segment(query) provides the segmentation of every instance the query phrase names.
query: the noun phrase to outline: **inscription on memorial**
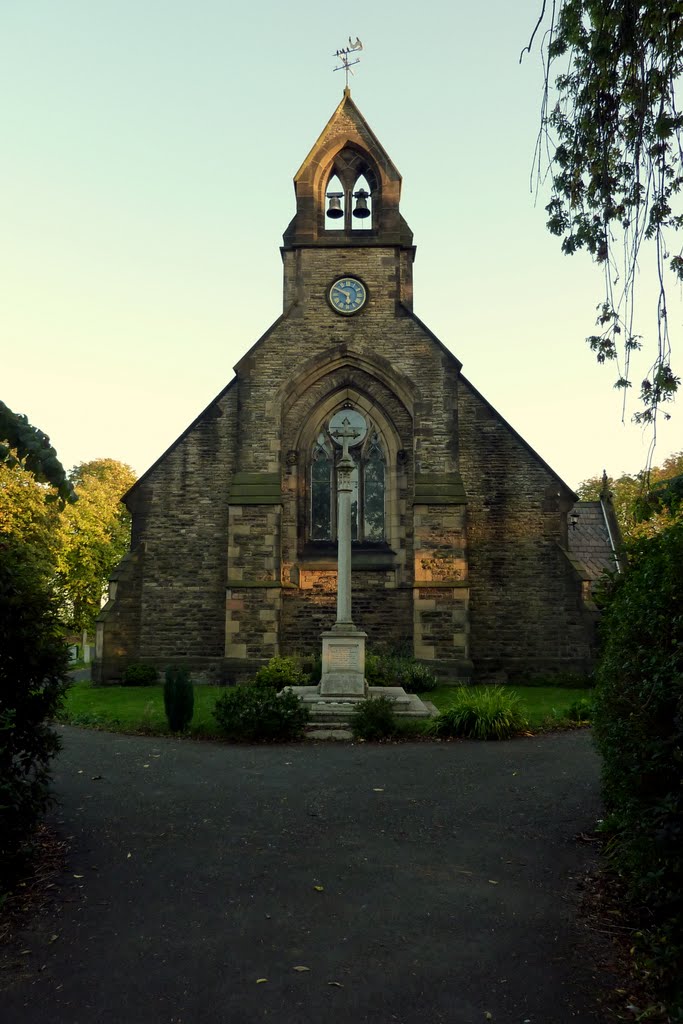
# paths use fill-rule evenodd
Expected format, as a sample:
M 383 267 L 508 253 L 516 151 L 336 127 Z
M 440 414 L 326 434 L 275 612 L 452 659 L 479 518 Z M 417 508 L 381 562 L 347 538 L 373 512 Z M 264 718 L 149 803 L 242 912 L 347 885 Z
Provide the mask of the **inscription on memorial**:
M 356 645 L 346 644 L 330 644 L 328 650 L 328 661 L 329 669 L 333 670 L 348 669 L 357 669 L 358 665 L 358 649 Z

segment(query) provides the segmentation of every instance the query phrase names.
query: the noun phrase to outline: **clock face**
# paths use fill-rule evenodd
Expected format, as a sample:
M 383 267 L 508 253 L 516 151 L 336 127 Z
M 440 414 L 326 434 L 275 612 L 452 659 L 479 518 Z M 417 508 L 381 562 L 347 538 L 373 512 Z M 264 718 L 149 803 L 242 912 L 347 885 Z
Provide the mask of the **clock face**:
M 339 314 L 350 315 L 360 310 L 367 300 L 367 292 L 364 285 L 357 279 L 349 277 L 344 277 L 334 282 L 329 291 L 329 299 L 332 306 Z

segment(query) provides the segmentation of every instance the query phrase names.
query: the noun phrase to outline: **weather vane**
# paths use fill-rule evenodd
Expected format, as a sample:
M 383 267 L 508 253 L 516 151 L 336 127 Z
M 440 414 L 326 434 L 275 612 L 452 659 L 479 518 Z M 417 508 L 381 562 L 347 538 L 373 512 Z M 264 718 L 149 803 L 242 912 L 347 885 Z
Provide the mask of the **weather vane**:
M 353 60 L 349 60 L 349 55 L 357 52 L 363 50 L 363 46 L 358 36 L 353 43 L 350 36 L 348 42 L 348 47 L 342 48 L 336 51 L 334 55 L 341 63 L 333 69 L 334 71 L 341 70 L 345 70 L 346 85 L 348 89 L 349 73 L 353 75 L 352 66 L 361 62 L 359 57 Z

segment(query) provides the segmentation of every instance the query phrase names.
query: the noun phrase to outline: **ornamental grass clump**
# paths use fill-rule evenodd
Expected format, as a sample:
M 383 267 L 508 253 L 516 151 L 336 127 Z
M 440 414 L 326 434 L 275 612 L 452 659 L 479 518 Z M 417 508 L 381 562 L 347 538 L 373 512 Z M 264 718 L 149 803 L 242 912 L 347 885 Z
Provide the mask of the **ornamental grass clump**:
M 457 689 L 451 706 L 435 720 L 433 730 L 438 736 L 468 738 L 482 740 L 503 740 L 523 731 L 528 725 L 522 709 L 522 700 L 518 695 L 500 686 L 490 687 L 461 687 Z
M 170 730 L 174 732 L 181 732 L 187 729 L 192 719 L 194 711 L 194 688 L 187 668 L 183 666 L 168 666 L 165 671 L 164 694 L 164 707 Z

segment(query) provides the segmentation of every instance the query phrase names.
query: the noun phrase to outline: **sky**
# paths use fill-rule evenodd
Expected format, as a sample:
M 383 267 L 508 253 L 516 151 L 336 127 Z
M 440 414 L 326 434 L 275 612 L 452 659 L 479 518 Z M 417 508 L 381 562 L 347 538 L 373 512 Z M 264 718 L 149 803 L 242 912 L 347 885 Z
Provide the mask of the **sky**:
M 343 11 L 306 0 L 241 4 L 223 0 L 4 0 L 0 5 L 0 225 L 0 398 L 49 435 L 66 468 L 96 458 L 116 458 L 142 474 L 230 381 L 234 365 L 282 312 L 281 237 L 295 211 L 292 178 L 343 96 L 344 74 L 335 69 L 334 51 L 358 35 L 365 47 L 350 83 L 353 98 L 404 178 L 400 209 L 416 236 L 414 311 L 463 364 L 463 373 L 570 486 L 601 473 L 637 472 L 646 462 L 650 435 L 631 423 L 635 396 L 623 415 L 614 365 L 598 367 L 584 340 L 592 332 L 602 291 L 602 274 L 583 253 L 567 258 L 545 228 L 546 188 L 537 199 L 530 184 L 540 113 L 542 70 L 538 47 L 518 64 L 540 10 L 540 0 L 490 0 L 486 3 L 393 0 L 347 1 Z M 659 425 L 655 465 L 683 447 L 681 400 L 670 422 Z M 668 302 L 675 349 L 674 370 L 683 377 L 682 298 L 676 291 Z M 656 326 L 644 265 L 637 331 L 651 339 Z M 652 360 L 644 354 L 632 371 L 637 384 Z

